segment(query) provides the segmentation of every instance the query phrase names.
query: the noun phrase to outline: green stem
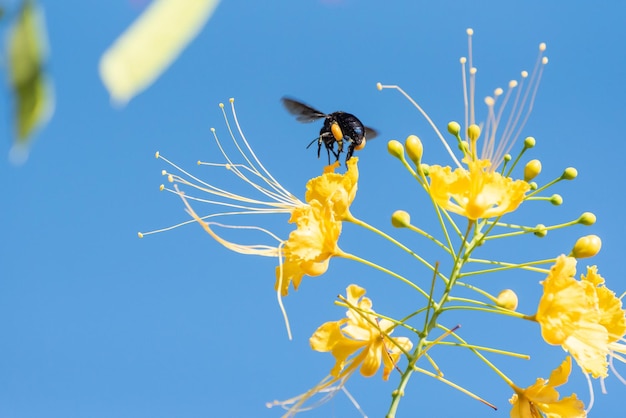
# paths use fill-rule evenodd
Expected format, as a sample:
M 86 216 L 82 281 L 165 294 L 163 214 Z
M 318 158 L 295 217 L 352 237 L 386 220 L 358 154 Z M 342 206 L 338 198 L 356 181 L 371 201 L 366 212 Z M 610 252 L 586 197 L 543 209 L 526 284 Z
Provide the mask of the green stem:
M 401 281 L 416 290 L 422 295 L 426 298 L 428 298 L 428 294 L 418 286 L 409 280 L 402 276 L 388 269 L 352 254 L 344 252 L 342 252 L 337 256 L 355 261 L 374 268 L 391 276 Z

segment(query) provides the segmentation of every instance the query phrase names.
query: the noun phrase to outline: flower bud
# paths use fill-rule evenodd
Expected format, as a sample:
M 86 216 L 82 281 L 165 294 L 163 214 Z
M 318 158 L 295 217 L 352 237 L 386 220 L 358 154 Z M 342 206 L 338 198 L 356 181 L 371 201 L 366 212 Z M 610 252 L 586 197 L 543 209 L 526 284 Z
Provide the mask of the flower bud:
M 448 123 L 447 128 L 449 133 L 455 136 L 458 136 L 460 132 L 461 128 L 459 123 L 454 121 L 452 121 Z
M 411 135 L 406 138 L 405 145 L 408 154 L 410 158 L 417 167 L 421 160 L 423 153 L 423 146 L 419 138 L 415 135 Z
M 596 216 L 593 213 L 589 212 L 585 212 L 579 217 L 578 222 L 579 223 L 588 226 L 595 224 L 596 220 Z
M 527 163 L 524 169 L 524 179 L 527 183 L 528 182 L 533 179 L 538 175 L 540 174 L 542 167 L 541 162 L 537 159 L 533 159 Z
M 561 195 L 557 194 L 555 194 L 551 196 L 550 201 L 553 205 L 558 206 L 562 204 L 563 203 L 563 199 Z
M 533 137 L 526 137 L 524 141 L 524 147 L 528 149 L 532 148 L 535 146 L 536 142 L 535 138 Z
M 508 154 L 508 153 L 503 156 L 503 161 L 507 163 L 511 161 L 512 159 L 512 158 L 511 154 Z
M 542 224 L 538 224 L 535 228 L 534 235 L 540 238 L 542 238 L 546 236 L 548 232 L 547 228 Z
M 475 141 L 479 138 L 481 131 L 479 126 L 475 124 L 473 124 L 469 126 L 468 131 L 468 136 L 471 141 Z
M 393 156 L 401 160 L 405 159 L 404 158 L 404 148 L 402 144 L 398 141 L 396 140 L 390 140 L 387 145 L 388 152 Z
M 569 168 L 565 169 L 561 177 L 562 179 L 567 180 L 572 180 L 577 177 L 577 173 L 578 174 L 576 169 L 572 167 L 567 167 Z
M 511 310 L 516 310 L 518 303 L 518 298 L 516 294 L 512 289 L 506 289 L 501 291 L 497 297 L 496 304 L 499 307 Z
M 391 221 L 392 225 L 397 228 L 402 228 L 410 226 L 410 216 L 408 212 L 401 210 L 397 210 L 392 214 Z
M 572 250 L 571 255 L 575 258 L 586 258 L 594 256 L 600 251 L 602 244 L 600 237 L 596 235 L 589 235 L 580 238 L 577 240 Z

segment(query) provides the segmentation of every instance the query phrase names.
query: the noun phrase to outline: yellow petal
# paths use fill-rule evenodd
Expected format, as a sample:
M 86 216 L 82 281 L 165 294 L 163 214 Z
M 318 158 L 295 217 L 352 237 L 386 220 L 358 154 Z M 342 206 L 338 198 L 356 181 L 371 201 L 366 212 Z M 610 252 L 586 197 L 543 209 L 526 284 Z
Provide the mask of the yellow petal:
M 145 89 L 173 62 L 186 46 L 197 34 L 212 14 L 220 0 L 155 0 L 133 24 L 125 31 L 103 55 L 100 62 L 100 75 L 113 100 L 123 104 Z
M 310 338 L 309 341 L 312 349 L 317 351 L 324 352 L 330 351 L 342 338 L 344 338 L 340 330 L 341 325 L 346 321 L 345 319 L 338 321 L 326 322 L 319 327 Z

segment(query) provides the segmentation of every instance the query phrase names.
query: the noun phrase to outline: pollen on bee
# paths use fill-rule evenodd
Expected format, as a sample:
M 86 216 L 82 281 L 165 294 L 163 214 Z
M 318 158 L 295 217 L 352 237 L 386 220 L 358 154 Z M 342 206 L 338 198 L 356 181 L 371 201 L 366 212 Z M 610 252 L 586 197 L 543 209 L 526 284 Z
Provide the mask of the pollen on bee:
M 342 141 L 343 139 L 343 133 L 338 123 L 334 122 L 331 126 L 331 131 L 334 137 L 337 141 Z

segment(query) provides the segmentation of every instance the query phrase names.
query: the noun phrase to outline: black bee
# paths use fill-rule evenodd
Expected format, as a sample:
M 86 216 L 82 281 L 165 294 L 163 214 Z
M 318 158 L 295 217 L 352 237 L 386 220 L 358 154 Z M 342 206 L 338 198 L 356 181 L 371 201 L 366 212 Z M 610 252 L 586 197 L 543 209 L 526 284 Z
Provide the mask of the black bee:
M 316 138 L 307 146 L 307 150 L 316 140 L 318 144 L 318 159 L 320 155 L 322 143 L 327 150 L 329 163 L 331 152 L 337 160 L 343 151 L 344 141 L 348 142 L 348 146 L 345 161 L 347 162 L 352 156 L 355 150 L 359 150 L 365 147 L 366 139 L 372 139 L 377 135 L 377 131 L 371 128 L 364 126 L 358 118 L 349 113 L 339 111 L 328 114 L 319 111 L 301 102 L 283 96 L 282 101 L 284 106 L 290 113 L 296 116 L 297 121 L 307 123 L 323 118 L 325 119 L 318 138 Z M 335 142 L 338 148 L 335 151 Z

